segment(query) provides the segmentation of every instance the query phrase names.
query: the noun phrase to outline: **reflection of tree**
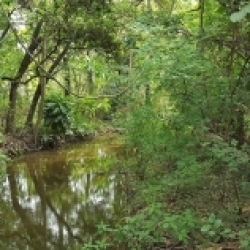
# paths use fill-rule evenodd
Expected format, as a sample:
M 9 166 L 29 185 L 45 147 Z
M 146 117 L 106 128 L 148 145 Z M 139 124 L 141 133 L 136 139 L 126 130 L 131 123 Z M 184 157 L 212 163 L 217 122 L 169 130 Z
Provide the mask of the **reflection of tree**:
M 52 189 L 56 188 L 57 189 L 62 185 L 63 185 L 69 181 L 69 177 L 71 174 L 71 169 L 67 162 L 67 155 L 59 152 L 56 153 L 50 157 L 46 158 L 42 158 L 39 164 L 38 169 L 43 169 L 43 170 L 40 174 L 46 184 L 46 188 L 48 189 Z
M 31 221 L 30 217 L 27 212 L 20 204 L 18 200 L 18 192 L 17 185 L 14 172 L 12 168 L 10 166 L 8 167 L 7 168 L 7 172 L 10 189 L 12 204 L 14 209 L 18 215 L 21 220 L 21 221 L 29 236 L 30 237 L 25 239 L 27 239 L 27 243 L 35 249 L 35 247 L 38 244 L 46 249 L 46 241 L 37 236 L 40 236 L 41 225 L 39 223 L 35 224 L 35 223 Z
M 96 225 L 103 221 L 110 224 L 114 219 L 114 212 L 117 216 L 123 209 L 125 200 L 121 201 L 124 197 L 124 185 L 125 181 L 124 176 L 109 173 L 105 166 L 99 173 L 95 173 L 102 164 L 107 164 L 106 155 L 105 157 L 85 159 L 84 164 L 72 164 L 72 160 L 69 160 L 67 153 L 51 152 L 48 155 L 39 153 L 39 158 L 35 155 L 27 157 L 27 160 L 21 162 L 20 171 L 16 171 L 19 165 L 7 167 L 11 201 L 14 210 L 19 218 L 19 223 L 16 218 L 12 218 L 15 223 L 11 229 L 12 233 L 11 237 L 19 232 L 23 231 L 25 232 L 15 237 L 15 241 L 19 237 L 19 246 L 5 249 L 25 249 L 27 245 L 32 249 L 38 250 L 39 249 L 47 250 L 55 249 L 62 250 L 71 249 L 79 244 L 82 245 L 83 239 L 79 236 L 86 237 L 95 233 Z M 85 165 L 91 166 L 88 170 L 84 169 Z M 83 157 L 82 153 L 78 150 L 79 157 Z M 72 174 L 72 170 L 79 169 Z M 95 147 L 95 152 L 99 151 Z M 0 240 L 1 238 L 1 229 L 0 231 Z M 107 173 L 103 170 L 106 169 Z
M 63 230 L 65 226 L 65 228 L 69 237 L 69 238 L 76 239 L 82 242 L 82 239 L 78 236 L 74 235 L 70 226 L 66 221 L 64 217 L 64 210 L 61 209 L 61 213 L 56 211 L 58 210 L 53 206 L 53 205 L 51 201 L 47 195 L 45 190 L 46 186 L 42 179 L 40 175 L 36 175 L 36 173 L 35 168 L 29 167 L 30 175 L 34 183 L 36 191 L 39 196 L 41 200 L 41 204 L 45 204 L 43 214 L 47 215 L 46 214 L 46 205 L 54 215 L 57 220 L 59 228 L 59 234 L 58 243 L 62 248 L 62 244 L 64 241 L 64 237 Z
M 29 245 L 28 242 L 26 235 L 22 232 L 25 230 L 21 227 L 19 227 L 19 220 L 16 215 L 13 211 L 13 206 L 7 203 L 5 197 L 4 193 L 5 189 L 0 191 L 4 191 L 0 193 L 4 196 L 0 198 L 0 222 L 1 226 L 0 233 L 0 249 L 8 250 L 19 249 L 25 249 L 26 246 Z
M 88 185 L 89 189 L 85 189 L 85 194 L 87 194 L 88 192 L 89 198 L 86 203 L 82 205 L 79 211 L 78 227 L 81 228 L 82 232 L 85 236 L 89 235 L 92 236 L 96 231 L 96 226 L 103 221 L 108 224 L 112 225 L 117 218 L 120 217 L 125 210 L 125 202 L 126 200 L 124 196 L 125 194 L 124 185 L 126 180 L 125 175 L 116 174 L 118 175 L 111 174 L 99 173 L 88 174 L 88 180 L 90 184 Z M 118 190 L 116 188 L 119 186 Z M 121 200 L 124 199 L 124 201 Z
M 121 173 L 117 174 L 115 179 L 114 180 L 114 203 L 113 205 L 114 209 L 114 213 L 115 215 L 119 215 L 123 213 L 126 209 L 127 205 L 127 200 L 126 198 L 128 194 L 127 193 L 127 189 L 124 189 L 124 187 L 128 187 L 129 186 L 128 177 L 126 173 Z
M 11 195 L 12 205 L 15 211 L 19 217 L 24 228 L 26 230 L 27 236 L 25 236 L 26 242 L 33 249 L 41 249 L 51 249 L 47 248 L 48 242 L 52 245 L 58 249 L 67 249 L 63 245 L 65 241 L 64 238 L 64 228 L 65 228 L 69 237 L 69 242 L 73 243 L 72 239 L 82 242 L 81 238 L 74 235 L 71 228 L 62 215 L 63 210 L 59 213 L 47 196 L 45 190 L 46 185 L 44 184 L 40 174 L 37 173 L 35 168 L 30 167 L 29 169 L 30 175 L 34 184 L 36 192 L 40 198 L 41 204 L 41 221 L 35 221 L 32 217 L 29 210 L 22 207 L 18 199 L 19 195 L 17 183 L 15 173 L 10 165 L 7 169 L 7 171 Z M 51 229 L 48 228 L 47 221 L 47 207 L 52 212 L 57 220 L 57 224 L 59 227 L 59 236 L 56 242 L 55 238 Z

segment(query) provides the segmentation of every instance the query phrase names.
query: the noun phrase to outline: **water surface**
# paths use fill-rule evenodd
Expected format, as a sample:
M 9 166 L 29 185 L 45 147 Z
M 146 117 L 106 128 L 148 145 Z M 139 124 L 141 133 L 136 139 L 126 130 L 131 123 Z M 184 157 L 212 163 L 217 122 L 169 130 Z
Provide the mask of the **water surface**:
M 7 177 L 1 184 L 0 197 L 1 201 L 0 212 L 1 227 L 0 232 L 0 249 L 10 250 L 21 249 L 49 250 L 56 249 L 80 249 L 89 235 L 93 235 L 96 231 L 96 226 L 102 221 L 111 224 L 120 218 L 124 212 L 126 205 L 127 176 L 115 170 L 121 164 L 123 148 L 122 142 L 115 138 L 107 136 L 91 142 L 69 145 L 59 150 L 36 152 L 16 159 L 7 167 Z

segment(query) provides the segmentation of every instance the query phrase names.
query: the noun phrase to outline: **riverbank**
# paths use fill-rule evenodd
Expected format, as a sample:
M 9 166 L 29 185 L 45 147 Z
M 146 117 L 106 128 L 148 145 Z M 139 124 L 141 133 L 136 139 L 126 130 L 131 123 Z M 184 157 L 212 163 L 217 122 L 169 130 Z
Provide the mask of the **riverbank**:
M 41 135 L 36 142 L 32 134 L 25 133 L 21 133 L 19 134 L 4 135 L 3 140 L 1 143 L 0 147 L 3 153 L 8 156 L 10 157 L 14 157 L 23 154 L 27 154 L 27 153 L 41 150 L 48 149 L 58 148 L 67 143 L 71 143 L 76 142 L 88 140 L 94 138 L 95 134 L 82 134 L 60 135 L 55 135 L 44 138 Z
M 93 140 L 95 138 L 102 135 L 110 133 L 117 133 L 119 134 L 124 133 L 124 129 L 114 127 L 109 125 L 110 126 L 104 126 L 92 132 L 84 133 L 77 131 L 65 134 L 57 135 L 39 135 L 36 141 L 32 132 L 22 131 L 18 133 L 8 134 L 4 135 L 0 143 L 0 150 L 6 155 L 12 158 L 19 155 L 26 154 L 36 151 L 59 148 L 66 144 Z

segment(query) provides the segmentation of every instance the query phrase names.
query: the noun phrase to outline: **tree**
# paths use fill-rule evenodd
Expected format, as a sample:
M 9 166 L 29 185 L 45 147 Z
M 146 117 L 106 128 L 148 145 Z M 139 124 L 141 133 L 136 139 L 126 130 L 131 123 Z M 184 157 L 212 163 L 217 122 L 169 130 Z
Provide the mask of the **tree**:
M 94 48 L 101 48 L 108 54 L 114 53 L 117 48 L 117 44 L 114 39 L 115 29 L 115 22 L 111 8 L 112 3 L 100 2 L 93 2 L 92 4 L 84 3 L 83 4 L 76 1 L 68 1 L 66 5 L 58 3 L 59 1 L 46 1 L 37 3 L 33 2 L 28 7 L 22 3 L 16 11 L 20 13 L 25 11 L 26 27 L 25 33 L 20 31 L 11 23 L 11 14 L 18 6 L 13 5 L 12 11 L 7 12 L 7 5 L 1 4 L 2 11 L 11 29 L 10 29 L 16 40 L 16 45 L 21 46 L 24 53 L 19 68 L 14 76 L 8 76 L 8 72 L 2 79 L 10 82 L 9 100 L 9 104 L 6 122 L 6 127 L 5 131 L 8 133 L 14 131 L 15 123 L 17 97 L 19 85 L 26 85 L 43 75 L 46 79 L 46 86 L 49 80 L 53 80 L 62 87 L 65 88 L 55 77 L 55 73 L 63 61 L 66 55 L 73 50 L 81 51 Z M 37 104 L 41 94 L 41 87 L 38 83 L 28 114 L 25 124 L 31 126 Z M 47 39 L 45 55 L 42 48 L 44 41 Z M 38 59 L 44 54 L 42 61 Z

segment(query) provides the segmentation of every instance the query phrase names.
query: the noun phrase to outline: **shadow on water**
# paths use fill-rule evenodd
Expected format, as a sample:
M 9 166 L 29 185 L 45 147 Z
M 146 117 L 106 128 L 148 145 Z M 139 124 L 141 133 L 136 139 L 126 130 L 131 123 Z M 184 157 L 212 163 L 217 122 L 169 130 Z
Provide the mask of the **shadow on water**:
M 33 249 L 37 250 L 56 249 L 60 250 L 69 249 L 80 249 L 87 237 L 95 233 L 97 224 L 103 221 L 109 224 L 111 224 L 120 218 L 124 213 L 124 209 L 126 206 L 126 193 L 127 179 L 126 175 L 117 173 L 112 167 L 119 166 L 119 162 L 122 158 L 123 147 L 122 143 L 116 138 L 102 138 L 92 142 L 70 145 L 60 150 L 39 152 L 20 157 L 12 162 L 7 169 L 7 177 L 1 185 L 1 190 L 0 197 L 1 201 L 0 212 L 1 225 L 0 234 L 0 249 L 10 250 L 21 249 Z

